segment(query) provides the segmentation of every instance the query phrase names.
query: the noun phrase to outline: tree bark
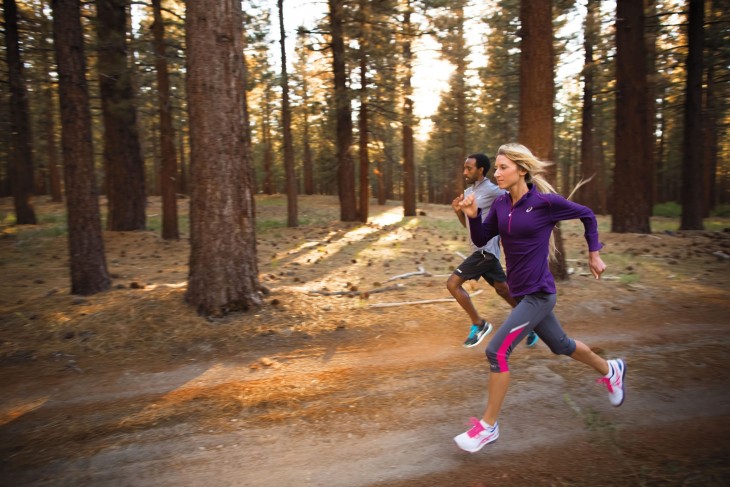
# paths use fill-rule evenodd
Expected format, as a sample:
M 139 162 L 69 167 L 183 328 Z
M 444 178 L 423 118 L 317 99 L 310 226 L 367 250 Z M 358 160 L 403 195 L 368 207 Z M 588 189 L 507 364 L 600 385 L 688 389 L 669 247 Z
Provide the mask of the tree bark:
M 711 53 L 710 62 L 706 71 L 706 84 L 704 100 L 704 119 L 705 123 L 704 150 L 707 155 L 705 159 L 705 175 L 704 184 L 707 189 L 706 193 L 705 206 L 703 214 L 706 217 L 710 216 L 711 211 L 716 207 L 717 183 L 716 176 L 717 170 L 719 145 L 717 107 L 720 101 L 717 95 L 717 84 L 715 63 L 717 62 Z M 709 49 L 712 53 L 716 52 L 717 46 L 711 45 Z
M 291 111 L 289 99 L 289 88 L 286 55 L 286 39 L 284 25 L 284 13 L 283 0 L 278 0 L 279 22 L 280 31 L 281 63 L 282 115 L 282 123 L 284 146 L 284 160 L 285 178 L 287 198 L 287 227 L 298 227 L 298 221 L 297 195 L 298 191 L 294 163 L 294 154 L 292 137 L 291 118 Z
M 412 81 L 411 82 L 413 68 L 412 63 L 412 43 L 413 33 L 411 19 L 411 0 L 406 0 L 403 27 L 404 34 L 403 47 L 403 119 L 402 126 L 403 148 L 403 196 L 404 216 L 416 216 L 416 196 L 415 192 L 416 184 L 415 155 L 414 150 L 414 109 Z
M 68 222 L 68 234 L 70 261 L 71 294 L 89 295 L 108 289 L 110 285 L 102 236 L 97 186 L 95 180 L 91 122 L 87 81 L 85 77 L 86 69 L 83 34 L 80 17 L 80 2 L 76 0 L 52 0 L 54 41 L 59 81 L 59 92 L 62 134 L 62 148 Z
M 552 1 L 542 1 L 536 2 L 522 1 L 521 6 L 521 30 L 520 83 L 519 141 L 528 147 L 537 156 L 550 162 L 553 158 L 554 108 L 554 62 L 552 20 Z M 554 184 L 555 167 L 553 166 L 548 179 Z
M 465 159 L 468 154 L 467 147 L 467 138 L 468 132 L 467 117 L 466 94 L 466 71 L 468 51 L 466 47 L 464 5 L 460 2 L 455 9 L 455 14 L 457 19 L 456 30 L 457 51 L 459 54 L 456 58 L 454 77 L 456 77 L 454 98 L 456 105 L 455 121 L 456 123 L 456 156 L 454 162 L 454 181 L 455 185 L 453 193 L 446 200 L 452 199 L 454 195 L 462 194 L 465 188 L 465 183 L 463 175 L 463 167 Z
M 656 158 L 658 150 L 657 139 L 655 135 L 657 131 L 657 86 L 660 76 L 657 71 L 657 65 L 656 41 L 660 28 L 659 20 L 647 20 L 651 19 L 657 19 L 657 0 L 644 0 L 645 30 L 644 41 L 646 48 L 646 58 L 647 88 L 645 93 L 647 110 L 647 136 L 645 140 L 647 158 L 644 163 L 650 167 L 651 176 L 648 180 L 650 197 L 649 202 L 651 209 L 657 201 L 657 183 Z
M 331 35 L 331 46 L 333 58 L 334 89 L 336 118 L 336 151 L 338 190 L 340 205 L 340 220 L 345 221 L 357 221 L 357 210 L 355 188 L 355 177 L 351 151 L 353 132 L 350 101 L 347 84 L 345 50 L 342 25 L 344 0 L 328 0 Z
M 704 175 L 703 164 L 704 158 L 703 151 L 704 147 L 702 107 L 703 43 L 704 0 L 689 0 L 689 11 L 688 54 L 686 64 L 687 75 L 685 103 L 682 176 L 682 212 L 680 224 L 680 230 L 704 230 L 703 215 L 705 206 L 704 195 Z
M 191 180 L 192 188 L 190 212 L 191 246 L 188 288 L 185 299 L 202 314 L 220 316 L 230 311 L 251 309 L 262 304 L 259 285 L 256 249 L 254 201 L 250 168 L 251 160 L 244 138 L 244 77 L 241 3 L 235 0 L 197 0 L 186 5 L 187 83 L 191 154 Z
M 56 126 L 55 119 L 57 112 L 52 108 L 57 106 L 54 94 L 56 90 L 51 79 L 51 73 L 54 69 L 52 65 L 52 47 L 48 41 L 52 34 L 52 23 L 46 16 L 41 8 L 39 13 L 42 24 L 41 48 L 43 52 L 41 53 L 42 72 L 46 77 L 43 92 L 43 98 L 48 108 L 44 110 L 43 119 L 43 129 L 46 139 L 46 151 L 48 163 L 50 194 L 53 202 L 63 202 L 63 191 L 61 181 L 62 177 L 56 137 Z
M 178 186 L 177 181 L 177 166 L 176 151 L 174 142 L 175 133 L 172 121 L 172 114 L 170 94 L 170 86 L 165 45 L 165 36 L 164 25 L 161 12 L 161 0 L 152 0 L 154 21 L 152 27 L 154 39 L 155 57 L 155 65 L 158 89 L 158 107 L 160 123 L 160 143 L 161 163 L 160 180 L 162 200 L 162 238 L 166 240 L 179 240 L 177 201 Z
M 273 173 L 273 154 L 271 130 L 271 112 L 269 108 L 271 105 L 271 87 L 267 84 L 264 88 L 264 98 L 265 102 L 263 110 L 261 111 L 262 127 L 263 161 L 263 170 L 264 174 L 263 185 L 263 193 L 271 196 L 274 192 Z
M 595 115 L 594 102 L 595 63 L 593 55 L 593 48 L 598 32 L 598 25 L 596 17 L 596 11 L 599 5 L 598 0 L 588 0 L 586 6 L 587 10 L 584 33 L 584 44 L 585 58 L 583 72 L 584 84 L 582 114 L 580 158 L 581 177 L 585 180 L 589 178 L 594 178 L 589 184 L 579 191 L 576 200 L 596 211 L 600 208 L 598 186 L 602 179 L 598 176 L 601 169 L 597 167 L 597 162 L 595 156 L 595 128 L 594 119 Z M 571 192 L 570 188 L 566 185 L 563 191 Z
M 648 132 L 647 101 L 647 60 L 644 38 L 644 4 L 633 0 L 618 0 L 616 15 L 616 97 L 615 156 L 612 215 L 612 231 L 619 233 L 650 233 L 651 198 L 651 167 L 644 162 L 648 159 L 646 138 L 650 136 Z
M 127 62 L 126 29 L 127 25 L 126 0 L 97 0 L 98 63 L 100 92 L 104 125 L 104 156 L 106 175 L 106 188 L 108 203 L 107 229 L 115 231 L 137 230 L 144 229 L 146 224 L 144 164 L 137 129 L 137 116 L 131 80 L 132 74 Z
M 17 18 L 17 8 L 15 0 L 4 0 L 5 32 L 7 51 L 8 79 L 10 87 L 10 148 L 11 162 L 9 166 L 11 170 L 10 179 L 12 188 L 17 224 L 36 224 L 37 220 L 32 202 L 34 179 L 34 172 L 32 148 L 32 137 L 23 63 L 20 52 Z
M 369 114 L 368 99 L 369 95 L 367 69 L 368 71 L 368 56 L 370 29 L 369 25 L 370 17 L 368 10 L 369 0 L 359 0 L 359 16 L 360 32 L 359 45 L 360 91 L 359 132 L 359 149 L 358 153 L 359 159 L 359 201 L 358 214 L 360 222 L 367 222 L 369 214 L 369 168 L 370 164 L 369 153 Z
M 303 133 L 303 138 L 302 142 L 303 146 L 303 162 L 304 184 L 304 193 L 307 195 L 313 195 L 315 191 L 313 165 L 310 130 L 307 110 L 306 99 L 304 99 L 305 107 Z

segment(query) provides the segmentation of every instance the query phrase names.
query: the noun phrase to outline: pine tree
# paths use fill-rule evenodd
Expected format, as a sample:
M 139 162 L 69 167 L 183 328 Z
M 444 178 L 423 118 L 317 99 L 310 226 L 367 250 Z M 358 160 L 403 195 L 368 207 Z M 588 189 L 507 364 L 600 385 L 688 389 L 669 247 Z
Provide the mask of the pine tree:
M 620 233 L 627 232 L 650 233 L 651 193 L 646 187 L 652 176 L 651 168 L 645 165 L 648 133 L 646 92 L 647 82 L 646 50 L 644 40 L 644 21 L 643 2 L 636 2 L 629 0 L 618 0 L 616 15 L 616 124 L 615 146 L 616 160 L 614 171 L 614 204 L 612 210 L 612 231 Z
M 4 0 L 5 32 L 10 89 L 11 137 L 11 179 L 17 224 L 37 224 L 35 212 L 31 201 L 33 193 L 34 173 L 31 128 L 23 62 L 21 58 L 17 22 L 17 8 L 15 0 Z
M 250 167 L 251 161 L 242 133 L 246 130 L 244 123 L 244 77 L 241 3 L 234 0 L 199 0 L 187 4 L 186 31 L 188 68 L 187 89 L 190 119 L 192 188 L 190 214 L 191 247 L 189 277 L 186 299 L 202 314 L 221 315 L 230 311 L 251 309 L 262 304 L 258 281 L 253 190 Z
M 89 295 L 104 291 L 110 287 L 101 229 L 101 221 L 94 167 L 88 87 L 86 80 L 86 61 L 84 55 L 84 41 L 81 23 L 80 4 L 79 0 L 52 0 L 55 55 L 58 73 L 62 136 L 62 148 L 66 194 L 71 283 L 71 294 Z

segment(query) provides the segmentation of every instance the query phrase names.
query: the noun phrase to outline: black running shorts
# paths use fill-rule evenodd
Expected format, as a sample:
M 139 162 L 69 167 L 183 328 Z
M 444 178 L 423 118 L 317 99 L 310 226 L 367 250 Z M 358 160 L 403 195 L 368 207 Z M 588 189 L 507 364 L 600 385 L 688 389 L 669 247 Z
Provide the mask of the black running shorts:
M 465 280 L 477 280 L 481 277 L 485 279 L 490 285 L 494 285 L 494 282 L 506 282 L 506 276 L 499 260 L 492 254 L 486 251 L 479 250 L 475 252 L 468 257 L 454 270 L 454 274 Z

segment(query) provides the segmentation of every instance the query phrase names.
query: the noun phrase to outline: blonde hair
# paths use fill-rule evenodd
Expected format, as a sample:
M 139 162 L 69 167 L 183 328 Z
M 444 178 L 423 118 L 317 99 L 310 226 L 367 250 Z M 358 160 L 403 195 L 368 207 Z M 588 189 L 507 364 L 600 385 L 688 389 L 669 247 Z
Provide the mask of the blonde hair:
M 525 182 L 534 184 L 538 191 L 542 193 L 557 193 L 553 186 L 543 177 L 549 167 L 552 163 L 538 159 L 528 148 L 521 144 L 517 143 L 507 143 L 498 148 L 497 155 L 503 155 L 513 162 L 521 169 L 526 171 Z M 554 233 L 551 233 L 549 247 L 549 261 L 555 261 L 557 250 L 554 237 Z
M 503 155 L 516 164 L 521 169 L 526 170 L 525 181 L 528 183 L 533 183 L 541 193 L 558 193 L 554 188 L 542 175 L 546 173 L 548 168 L 553 163 L 546 161 L 539 160 L 526 146 L 516 143 L 508 143 L 499 147 L 497 155 Z

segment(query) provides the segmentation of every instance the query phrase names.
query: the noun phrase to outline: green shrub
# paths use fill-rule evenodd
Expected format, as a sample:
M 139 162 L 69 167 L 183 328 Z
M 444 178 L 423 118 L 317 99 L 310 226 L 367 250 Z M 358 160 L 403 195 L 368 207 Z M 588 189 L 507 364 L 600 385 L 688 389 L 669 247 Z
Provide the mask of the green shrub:
M 672 218 L 679 218 L 681 215 L 682 209 L 681 205 L 675 202 L 667 202 L 654 205 L 653 210 L 653 216 L 667 217 Z
M 730 217 L 730 205 L 728 204 L 722 204 L 724 205 L 719 205 L 713 210 L 711 214 L 713 217 L 717 217 L 726 218 Z

